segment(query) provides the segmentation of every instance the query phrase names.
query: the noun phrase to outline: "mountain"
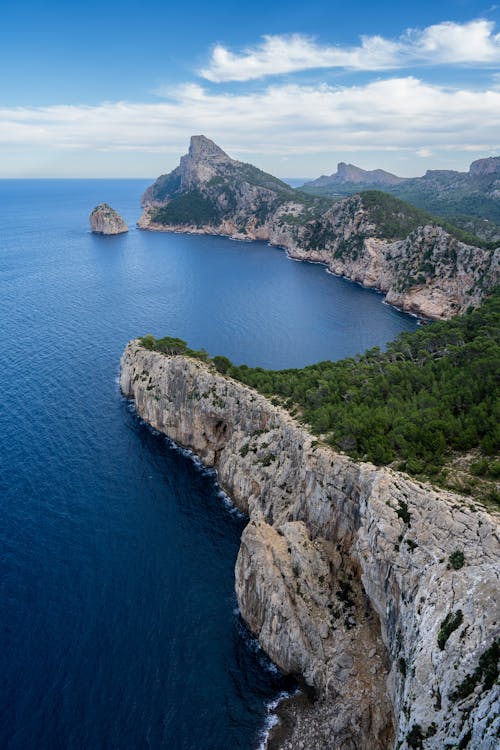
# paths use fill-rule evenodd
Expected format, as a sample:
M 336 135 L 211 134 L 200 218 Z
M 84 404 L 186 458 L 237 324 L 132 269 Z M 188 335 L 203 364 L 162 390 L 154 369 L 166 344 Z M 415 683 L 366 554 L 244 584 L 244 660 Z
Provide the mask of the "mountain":
M 404 182 L 405 178 L 399 177 L 391 173 L 381 169 L 371 170 L 365 170 L 351 164 L 340 162 L 337 166 L 337 171 L 331 175 L 327 176 L 324 175 L 317 179 L 304 184 L 300 189 L 313 194 L 343 194 L 357 191 L 361 186 L 369 188 L 375 187 L 380 188 L 399 184 Z
M 424 176 L 404 179 L 396 178 L 396 182 L 384 181 L 369 185 L 365 183 L 365 187 L 375 186 L 404 200 L 419 208 L 429 211 L 438 216 L 452 220 L 455 225 L 487 241 L 500 242 L 500 157 L 490 157 L 473 161 L 467 173 L 450 170 L 428 170 Z M 310 194 L 325 196 L 336 196 L 340 194 L 352 194 L 359 190 L 358 180 L 354 178 L 358 171 L 367 176 L 383 171 L 366 172 L 355 167 L 353 172 L 340 170 L 336 174 L 329 177 L 321 177 L 302 186 L 302 190 Z
M 139 228 L 152 230 L 218 234 L 240 239 L 260 239 L 285 248 L 291 257 L 323 263 L 334 273 L 386 292 L 388 302 L 408 311 L 431 318 L 447 318 L 479 304 L 498 279 L 500 250 L 481 246 L 479 241 L 386 193 L 378 191 L 367 191 L 335 201 L 305 194 L 251 165 L 233 159 L 205 136 L 192 136 L 188 152 L 173 171 L 159 177 L 143 196 L 143 213 L 138 223 Z

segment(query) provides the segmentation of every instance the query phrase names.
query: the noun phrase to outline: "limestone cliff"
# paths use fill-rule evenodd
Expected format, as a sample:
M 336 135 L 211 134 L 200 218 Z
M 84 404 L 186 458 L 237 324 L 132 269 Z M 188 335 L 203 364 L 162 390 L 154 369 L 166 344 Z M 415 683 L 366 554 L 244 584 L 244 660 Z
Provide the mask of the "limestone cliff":
M 418 211 L 392 197 L 374 193 L 352 196 L 336 202 L 306 195 L 252 166 L 232 159 L 205 136 L 193 136 L 188 154 L 182 157 L 179 167 L 158 179 L 146 192 L 143 198 L 144 211 L 138 223 L 140 229 L 219 234 L 239 239 L 258 239 L 284 247 L 293 258 L 324 263 L 332 272 L 385 292 L 390 303 L 410 312 L 433 318 L 448 318 L 480 303 L 489 290 L 498 283 L 500 250 L 483 249 L 461 242 L 440 226 L 426 225 Z
M 483 750 L 497 748 L 500 729 L 499 689 L 496 681 L 500 624 L 499 597 L 499 520 L 467 499 L 421 484 L 388 469 L 355 462 L 315 442 L 309 433 L 286 413 L 249 388 L 219 374 L 205 363 L 181 356 L 167 356 L 143 349 L 136 340 L 128 345 L 121 360 L 121 390 L 126 396 L 134 398 L 139 415 L 155 428 L 195 451 L 207 465 L 217 467 L 219 482 L 250 519 L 242 537 L 236 568 L 236 588 L 241 614 L 272 659 L 286 672 L 299 673 L 317 691 L 318 699 L 310 708 L 297 709 L 294 729 L 282 748 L 373 750 L 456 747 Z
M 122 217 L 112 208 L 106 203 L 102 203 L 94 208 L 89 217 L 89 221 L 93 232 L 105 235 L 114 235 L 127 232 L 128 228 Z

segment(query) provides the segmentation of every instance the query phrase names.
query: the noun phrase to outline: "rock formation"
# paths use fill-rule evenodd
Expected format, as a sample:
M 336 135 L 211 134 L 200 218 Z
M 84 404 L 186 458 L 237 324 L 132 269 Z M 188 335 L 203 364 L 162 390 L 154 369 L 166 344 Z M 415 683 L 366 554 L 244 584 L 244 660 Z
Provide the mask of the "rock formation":
M 381 169 L 369 170 L 362 169 L 352 164 L 347 164 L 341 161 L 337 166 L 337 171 L 329 176 L 324 175 L 310 182 L 306 183 L 303 187 L 309 189 L 330 187 L 333 191 L 340 188 L 347 183 L 362 186 L 378 187 L 390 185 L 396 185 L 401 183 L 406 179 Z
M 90 224 L 93 232 L 105 235 L 114 235 L 127 232 L 128 228 L 122 217 L 112 208 L 106 203 L 102 203 L 94 208 L 89 217 Z
M 421 225 L 421 216 L 415 209 L 381 193 L 350 196 L 337 202 L 308 196 L 250 165 L 232 159 L 205 136 L 193 136 L 188 154 L 182 157 L 179 167 L 158 179 L 146 192 L 143 198 L 144 211 L 137 225 L 142 229 L 218 234 L 241 239 L 260 239 L 285 248 L 292 258 L 323 262 L 332 272 L 385 292 L 389 302 L 407 311 L 431 318 L 447 318 L 478 304 L 497 282 L 500 250 L 482 249 L 460 241 L 443 228 L 434 224 Z
M 217 373 L 210 365 L 182 356 L 168 356 L 142 348 L 137 340 L 128 344 L 121 361 L 121 392 L 134 399 L 139 415 L 153 427 L 195 451 L 206 465 L 216 467 L 220 484 L 249 516 L 236 565 L 236 590 L 242 616 L 272 659 L 286 672 L 301 674 L 318 695 L 313 706 L 297 706 L 291 735 L 281 746 L 290 750 L 301 747 L 322 750 L 385 750 L 399 748 L 492 750 L 497 747 L 500 728 L 498 669 L 500 622 L 499 599 L 499 519 L 469 499 L 423 485 L 389 469 L 353 461 L 320 444 L 287 414 L 251 389 Z

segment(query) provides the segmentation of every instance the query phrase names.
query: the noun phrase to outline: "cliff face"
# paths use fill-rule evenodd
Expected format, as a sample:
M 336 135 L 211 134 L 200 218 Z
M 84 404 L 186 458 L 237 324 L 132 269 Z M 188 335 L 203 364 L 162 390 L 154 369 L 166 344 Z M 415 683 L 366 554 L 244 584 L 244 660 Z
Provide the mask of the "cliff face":
M 357 463 L 316 444 L 307 431 L 253 390 L 220 375 L 199 361 L 179 356 L 169 357 L 142 348 L 132 341 L 122 356 L 120 384 L 124 394 L 135 399 L 138 413 L 152 426 L 195 451 L 207 465 L 217 467 L 219 482 L 250 518 L 242 537 L 236 568 L 236 590 L 242 616 L 273 660 L 286 672 L 300 673 L 319 695 L 313 707 L 297 711 L 295 728 L 283 748 L 307 747 L 352 749 L 425 748 L 440 750 L 447 746 L 494 750 L 500 729 L 499 692 L 494 670 L 499 655 L 493 642 L 499 635 L 499 521 L 465 499 L 416 483 L 390 470 Z
M 102 203 L 94 208 L 89 217 L 89 221 L 93 232 L 106 235 L 114 235 L 127 232 L 128 228 L 126 223 L 118 213 L 106 203 Z
M 499 250 L 485 250 L 461 243 L 439 226 L 418 226 L 415 216 L 405 213 L 404 203 L 379 209 L 362 196 L 351 196 L 336 203 L 304 195 L 250 165 L 233 160 L 217 146 L 201 135 L 192 138 L 189 152 L 174 171 L 159 178 L 146 192 L 143 198 L 144 211 L 137 225 L 142 229 L 218 234 L 241 239 L 263 240 L 285 248 L 291 257 L 324 263 L 334 273 L 387 293 L 388 301 L 410 312 L 433 318 L 447 318 L 481 302 L 485 295 L 498 281 Z

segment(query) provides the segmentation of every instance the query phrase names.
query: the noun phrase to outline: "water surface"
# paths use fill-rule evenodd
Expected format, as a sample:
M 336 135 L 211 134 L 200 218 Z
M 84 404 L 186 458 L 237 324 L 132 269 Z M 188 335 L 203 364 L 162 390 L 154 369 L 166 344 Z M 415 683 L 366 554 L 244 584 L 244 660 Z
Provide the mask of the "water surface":
M 117 389 L 118 359 L 127 341 L 139 334 L 174 335 L 238 362 L 269 367 L 290 367 L 354 354 L 415 327 L 415 320 L 382 304 L 382 296 L 328 275 L 321 266 L 290 262 L 282 251 L 260 243 L 239 243 L 221 238 L 148 233 L 135 230 L 140 194 L 149 181 L 75 180 L 0 181 L 0 375 L 2 386 L 0 412 L 0 620 L 1 634 L 0 746 L 10 750 L 91 748 L 213 750 L 254 747 L 267 703 L 286 685 L 242 627 L 237 614 L 233 590 L 233 567 L 244 522 L 221 498 L 214 478 L 142 424 Z M 101 201 L 108 201 L 130 223 L 130 234 L 108 238 L 90 234 L 87 214 Z

